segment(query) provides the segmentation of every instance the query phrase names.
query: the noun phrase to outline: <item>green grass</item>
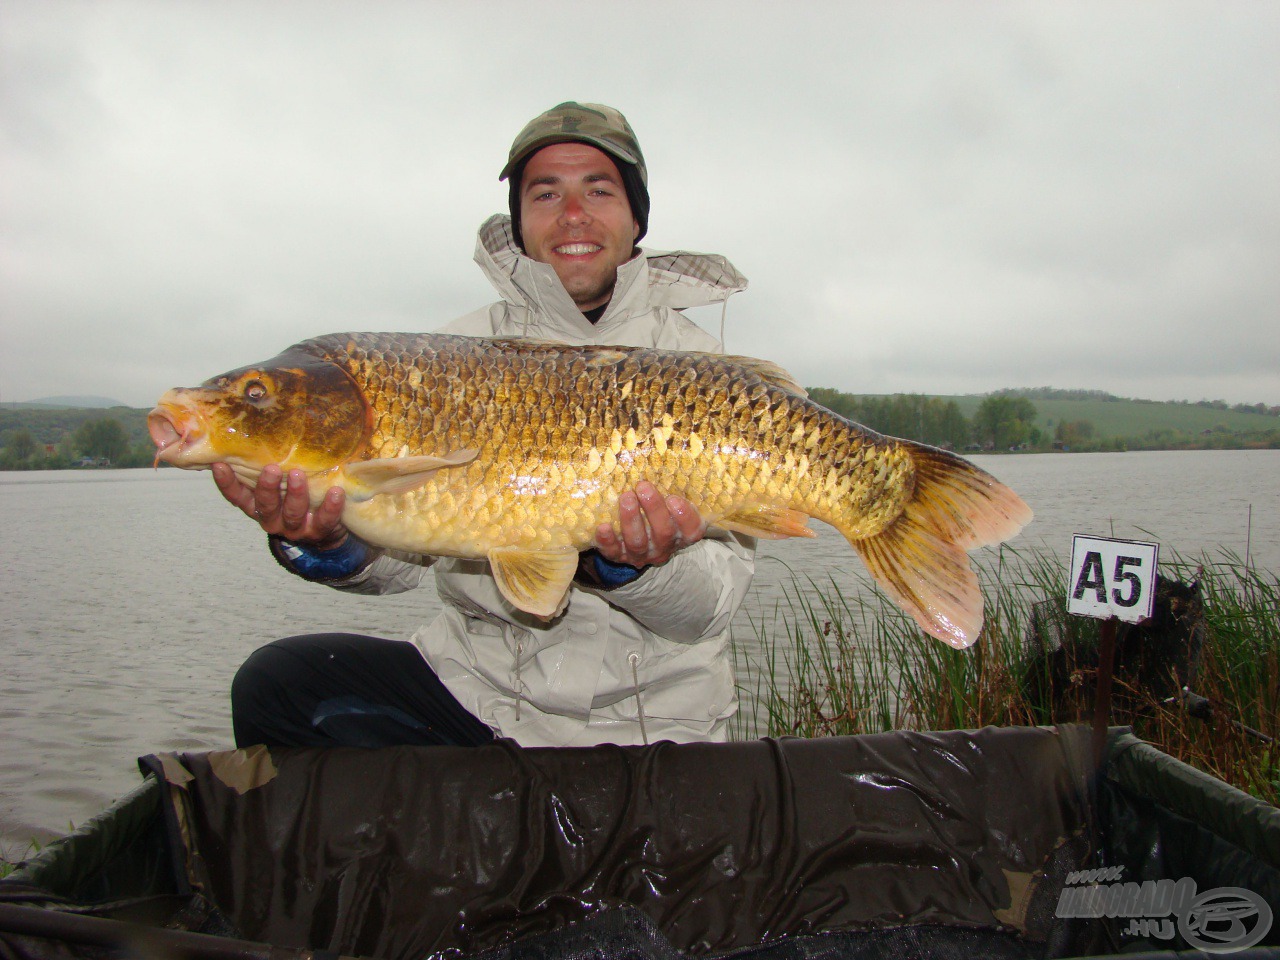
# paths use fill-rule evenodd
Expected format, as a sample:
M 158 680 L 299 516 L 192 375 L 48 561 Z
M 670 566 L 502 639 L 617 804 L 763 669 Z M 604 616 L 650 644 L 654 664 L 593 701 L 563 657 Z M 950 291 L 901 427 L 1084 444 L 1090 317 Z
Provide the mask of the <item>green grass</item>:
M 735 723 L 735 737 L 851 735 L 897 729 L 935 730 L 1091 721 L 1099 621 L 1067 616 L 1061 587 L 1066 575 L 1061 562 L 1042 553 L 1020 553 L 1004 547 L 985 570 L 986 626 L 972 649 L 958 652 L 930 638 L 867 581 L 850 593 L 832 583 L 793 578 L 777 608 L 756 624 L 756 644 L 735 646 L 745 710 Z M 1162 563 L 1162 575 L 1185 582 L 1200 576 L 1205 616 L 1205 643 L 1194 690 L 1214 704 L 1209 722 L 1191 716 L 1178 701 L 1152 695 L 1150 686 L 1119 673 L 1114 684 L 1119 709 L 1112 722 L 1131 723 L 1137 735 L 1178 758 L 1271 803 L 1280 803 L 1280 746 L 1264 744 L 1240 728 L 1241 723 L 1274 738 L 1280 737 L 1280 582 L 1274 574 L 1248 569 L 1238 557 L 1228 554 L 1219 559 Z M 1024 637 L 1036 603 L 1082 651 L 1080 661 L 1060 661 L 1060 682 L 1051 696 L 1047 662 L 1033 657 Z

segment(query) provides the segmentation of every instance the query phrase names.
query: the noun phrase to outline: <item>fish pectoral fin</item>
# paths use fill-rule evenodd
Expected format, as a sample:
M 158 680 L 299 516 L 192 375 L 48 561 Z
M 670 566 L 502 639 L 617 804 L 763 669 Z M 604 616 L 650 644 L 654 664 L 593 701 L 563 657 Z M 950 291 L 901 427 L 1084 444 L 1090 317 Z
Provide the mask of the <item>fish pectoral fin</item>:
M 489 551 L 488 558 L 499 589 L 504 597 L 517 608 L 548 621 L 561 613 L 566 605 L 569 587 L 579 565 L 579 552 L 570 547 L 552 550 L 535 550 L 518 547 L 499 547 Z
M 365 501 L 379 495 L 404 493 L 423 485 L 437 470 L 464 465 L 477 457 L 479 451 L 472 449 L 463 449 L 440 456 L 414 456 L 369 460 L 346 464 L 342 470 L 347 481 L 344 485 L 350 498 L 359 501 Z
M 252 488 L 256 488 L 260 476 L 262 472 L 261 468 L 235 462 L 227 461 L 236 477 L 246 485 Z
M 983 623 L 983 599 L 978 580 L 964 548 L 940 535 L 928 525 L 920 522 L 909 513 L 905 513 L 881 533 L 853 544 L 877 582 L 925 632 L 957 649 L 967 648 L 976 641 Z
M 762 505 L 740 509 L 716 521 L 715 525 L 730 531 L 765 539 L 782 539 L 794 537 L 814 538 L 816 534 L 808 525 L 810 516 L 790 508 Z

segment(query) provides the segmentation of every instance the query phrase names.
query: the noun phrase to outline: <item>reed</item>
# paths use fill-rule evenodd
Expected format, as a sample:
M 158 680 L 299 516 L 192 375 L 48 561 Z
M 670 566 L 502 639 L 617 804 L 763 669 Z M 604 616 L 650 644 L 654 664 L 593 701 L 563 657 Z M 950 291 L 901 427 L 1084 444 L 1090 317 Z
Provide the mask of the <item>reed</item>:
M 42 847 L 38 840 L 31 839 L 23 850 L 15 855 L 15 849 L 5 845 L 0 847 L 0 879 L 7 877 L 25 861 L 39 853 Z
M 988 617 L 980 639 L 971 650 L 955 651 L 927 637 L 863 575 L 852 588 L 791 574 L 776 607 L 752 621 L 755 642 L 734 645 L 744 707 L 734 726 L 735 737 L 851 735 L 897 729 L 933 730 L 1092 722 L 1100 621 L 1065 615 L 1065 562 L 1042 551 L 1025 552 L 1004 547 L 980 564 Z M 1183 582 L 1199 581 L 1203 608 L 1203 645 L 1194 677 L 1176 674 L 1174 663 L 1146 662 L 1140 671 L 1117 668 L 1113 722 L 1132 724 L 1135 734 L 1176 757 L 1273 804 L 1280 802 L 1280 579 L 1224 552 L 1219 558 L 1193 561 L 1178 557 L 1161 564 L 1161 577 Z M 1033 626 L 1050 627 L 1062 650 L 1047 657 L 1033 640 Z M 1177 695 L 1185 680 L 1204 701 Z

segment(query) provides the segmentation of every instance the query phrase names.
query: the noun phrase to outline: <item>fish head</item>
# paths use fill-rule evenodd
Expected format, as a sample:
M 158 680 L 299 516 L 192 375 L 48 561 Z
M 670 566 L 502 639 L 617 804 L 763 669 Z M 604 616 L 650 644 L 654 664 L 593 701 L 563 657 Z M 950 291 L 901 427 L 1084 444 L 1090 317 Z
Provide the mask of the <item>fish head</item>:
M 286 471 L 300 467 L 310 476 L 326 473 L 362 454 L 372 431 L 373 414 L 362 390 L 344 368 L 328 359 L 290 350 L 263 364 L 243 367 L 215 377 L 197 387 L 172 389 L 165 393 L 148 416 L 148 429 L 157 449 L 156 461 L 190 469 L 202 469 L 218 462 L 227 462 L 242 480 L 254 485 L 263 467 L 274 462 Z

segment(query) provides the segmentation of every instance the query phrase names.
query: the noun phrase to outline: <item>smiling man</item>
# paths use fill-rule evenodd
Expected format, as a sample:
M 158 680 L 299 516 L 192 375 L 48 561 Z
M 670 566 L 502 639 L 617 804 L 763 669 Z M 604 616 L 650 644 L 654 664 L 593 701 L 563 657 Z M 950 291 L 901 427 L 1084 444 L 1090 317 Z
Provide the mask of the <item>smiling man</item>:
M 237 744 L 310 745 L 475 744 L 506 736 L 526 746 L 724 739 L 737 702 L 729 648 L 729 625 L 751 582 L 755 562 L 751 541 L 707 530 L 691 505 L 644 484 L 620 497 L 618 521 L 598 528 L 595 547 L 583 553 L 565 613 L 546 624 L 508 605 L 485 561 L 385 555 L 354 538 L 340 524 L 341 490 L 311 510 L 302 476 L 288 476 L 285 496 L 271 467 L 252 491 L 220 464 L 214 474 L 223 495 L 261 525 L 280 564 L 298 575 L 350 593 L 395 593 L 418 586 L 431 568 L 445 610 L 408 643 L 346 634 L 307 635 L 279 640 L 254 652 L 238 673 L 231 692 Z M 501 299 L 450 324 L 443 332 L 473 336 L 532 337 L 574 344 L 636 345 L 675 350 L 720 351 L 720 343 L 685 317 L 681 308 L 723 302 L 747 283 L 722 256 L 641 250 L 638 246 L 650 217 L 646 166 L 633 130 L 621 113 L 605 105 L 559 104 L 530 122 L 515 140 L 499 179 L 508 181 L 510 214 L 491 217 L 480 228 L 475 258 Z
M 521 164 L 523 171 L 519 178 L 519 218 L 523 251 L 533 259 L 551 265 L 576 306 L 588 317 L 608 304 L 615 286 L 618 268 L 633 257 L 640 227 L 633 215 L 617 165 L 601 149 L 582 143 L 557 143 L 544 147 Z
M 508 180 L 513 237 L 522 250 L 534 260 L 551 265 L 578 309 L 589 315 L 609 302 L 616 284 L 618 268 L 638 254 L 635 244 L 646 231 L 649 207 L 646 170 L 636 137 L 624 117 L 608 106 L 565 103 L 532 120 L 515 140 L 499 180 Z

